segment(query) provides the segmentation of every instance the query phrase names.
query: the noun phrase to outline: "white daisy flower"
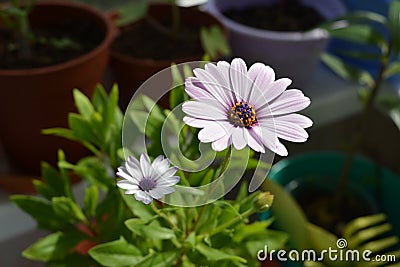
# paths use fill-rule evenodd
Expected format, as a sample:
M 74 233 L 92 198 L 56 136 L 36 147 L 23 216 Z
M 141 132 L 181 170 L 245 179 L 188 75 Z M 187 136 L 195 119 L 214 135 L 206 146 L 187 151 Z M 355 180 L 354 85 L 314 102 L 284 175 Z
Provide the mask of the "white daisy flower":
M 125 194 L 134 194 L 136 199 L 148 205 L 153 199 L 161 199 L 164 195 L 173 193 L 175 189 L 171 187 L 179 182 L 180 178 L 173 175 L 177 172 L 177 167 L 170 167 L 170 162 L 162 156 L 158 156 L 151 164 L 149 156 L 143 153 L 140 157 L 140 162 L 132 156 L 128 157 L 123 166 L 119 167 L 116 175 L 123 179 L 117 182 L 117 186 L 122 189 L 126 190 Z
M 193 71 L 196 77 L 186 79 L 185 90 L 193 100 L 184 103 L 182 108 L 185 113 L 184 122 L 193 127 L 202 128 L 197 137 L 202 142 L 211 142 L 214 150 L 221 151 L 232 144 L 238 150 L 242 149 L 247 145 L 255 151 L 265 153 L 265 147 L 282 156 L 286 156 L 288 152 L 284 145 L 279 141 L 278 137 L 293 142 L 303 142 L 307 140 L 309 134 L 303 129 L 312 126 L 312 121 L 303 115 L 294 114 L 310 105 L 310 99 L 297 89 L 286 90 L 291 83 L 291 79 L 285 78 L 275 80 L 275 74 L 272 68 L 261 63 L 255 63 L 248 70 L 244 61 L 236 57 L 231 64 L 222 60 L 216 64 L 212 63 L 205 64 L 205 69 L 198 68 Z

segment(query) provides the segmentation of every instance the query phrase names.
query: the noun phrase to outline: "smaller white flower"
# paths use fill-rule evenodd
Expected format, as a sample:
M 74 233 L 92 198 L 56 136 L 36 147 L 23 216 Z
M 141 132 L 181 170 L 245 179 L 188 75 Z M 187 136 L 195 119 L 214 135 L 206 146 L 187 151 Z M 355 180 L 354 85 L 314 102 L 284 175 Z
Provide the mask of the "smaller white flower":
M 116 175 L 123 179 L 117 182 L 117 186 L 122 189 L 126 190 L 125 194 L 134 194 L 136 199 L 148 205 L 153 199 L 161 199 L 164 195 L 173 193 L 175 189 L 171 187 L 179 182 L 180 178 L 173 175 L 177 172 L 177 167 L 170 167 L 170 162 L 162 156 L 158 156 L 151 164 L 149 156 L 143 153 L 140 157 L 140 162 L 132 156 L 128 157 L 123 166 L 119 167 Z

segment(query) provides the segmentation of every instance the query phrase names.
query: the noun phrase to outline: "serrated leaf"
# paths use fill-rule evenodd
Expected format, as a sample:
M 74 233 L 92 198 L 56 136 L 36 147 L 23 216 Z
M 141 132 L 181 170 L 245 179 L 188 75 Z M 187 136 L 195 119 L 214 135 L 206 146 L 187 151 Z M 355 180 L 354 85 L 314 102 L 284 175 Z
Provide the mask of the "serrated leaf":
M 130 230 L 134 233 L 145 238 L 149 238 L 154 240 L 158 240 L 171 239 L 176 237 L 174 230 L 164 227 L 153 224 L 146 225 L 137 223 L 137 220 L 133 219 L 128 219 L 130 220 L 125 221 L 125 224 L 129 230 Z
M 57 260 L 62 259 L 69 254 L 71 249 L 75 247 L 84 237 L 83 234 L 77 231 L 71 231 L 63 233 L 58 232 L 51 234 L 43 238 L 41 238 L 22 252 L 22 255 L 26 258 L 33 260 L 43 261 L 46 262 L 52 260 Z
M 71 223 L 80 222 L 85 222 L 86 218 L 79 206 L 71 199 L 64 197 L 56 197 L 52 198 L 52 206 L 54 211 L 58 216 L 63 218 L 69 222 Z
M 132 266 L 143 260 L 140 250 L 134 246 L 128 243 L 122 236 L 119 240 L 114 241 L 98 245 L 94 247 L 89 250 L 89 255 L 99 263 L 103 266 L 112 267 L 121 267 Z
M 199 252 L 209 260 L 212 261 L 227 260 L 238 261 L 244 263 L 248 262 L 247 261 L 247 260 L 241 257 L 229 254 L 222 251 L 221 250 L 210 247 L 202 243 L 200 243 L 196 245 L 196 250 Z

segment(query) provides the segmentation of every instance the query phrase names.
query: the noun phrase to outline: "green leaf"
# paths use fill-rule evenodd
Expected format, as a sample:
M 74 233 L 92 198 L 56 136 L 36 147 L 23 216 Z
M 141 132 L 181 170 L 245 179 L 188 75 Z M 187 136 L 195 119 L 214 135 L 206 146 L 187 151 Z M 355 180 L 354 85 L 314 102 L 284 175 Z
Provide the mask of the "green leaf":
M 270 219 L 268 220 L 262 221 L 258 221 L 251 224 L 243 224 L 237 227 L 235 234 L 233 237 L 233 241 L 239 243 L 241 242 L 248 237 L 252 236 L 256 236 L 264 233 L 268 227 L 272 224 L 273 220 L 274 219 Z
M 400 74 L 400 62 L 396 61 L 392 63 L 391 63 L 386 70 L 383 77 L 388 78 L 392 76 Z
M 39 228 L 42 228 L 55 231 L 64 229 L 68 223 L 64 221 L 62 217 L 58 216 L 54 211 L 52 205 L 48 202 L 38 197 L 25 195 L 14 195 L 9 198 L 17 205 L 17 206 L 30 215 L 36 220 Z
M 396 0 L 390 2 L 389 9 L 388 20 L 389 18 L 389 28 L 391 40 L 395 54 L 398 55 L 400 51 L 400 33 L 399 35 L 400 29 L 400 1 Z
M 94 111 L 94 109 L 90 101 L 87 96 L 77 89 L 75 89 L 74 88 L 73 93 L 75 104 L 79 112 L 85 119 L 89 119 Z
M 233 255 L 226 253 L 221 250 L 210 247 L 202 243 L 198 243 L 195 249 L 208 259 L 209 261 L 229 260 L 241 262 L 246 264 L 247 260 L 241 257 Z
M 349 24 L 348 26 L 340 28 L 334 28 L 329 30 L 330 35 L 333 37 L 353 42 L 364 44 L 375 45 L 381 48 L 385 43 L 385 39 L 379 31 L 368 25 L 358 24 Z
M 140 250 L 134 246 L 130 244 L 122 237 L 118 240 L 98 245 L 94 247 L 89 250 L 89 255 L 99 263 L 104 266 L 111 267 L 122 267 L 135 265 L 143 259 Z
M 154 240 L 158 240 L 171 239 L 176 237 L 175 233 L 172 229 L 160 226 L 153 224 L 146 225 L 138 223 L 137 219 L 130 219 L 126 221 L 125 220 L 125 224 L 129 230 L 130 230 L 134 233 L 145 238 L 149 238 Z
M 388 113 L 392 120 L 400 130 L 400 99 L 398 96 L 388 95 L 383 95 L 378 98 L 378 104 Z
M 371 86 L 374 82 L 374 81 L 371 75 L 367 72 L 353 67 L 346 64 L 339 58 L 335 56 L 325 53 L 321 55 L 321 57 L 322 61 L 334 72 L 343 79 L 355 81 L 361 84 L 365 84 Z
M 97 203 L 99 195 L 98 188 L 94 185 L 87 188 L 86 187 L 85 194 L 84 202 L 85 212 L 90 216 L 95 216 L 96 213 Z
M 100 161 L 97 157 L 87 157 L 82 159 L 75 165 L 69 163 L 65 161 L 59 161 L 58 166 L 63 168 L 70 169 L 77 173 L 81 178 L 87 180 L 91 185 L 95 185 L 105 190 L 110 187 L 114 187 L 115 185 L 114 181 L 109 176 L 105 167 Z
M 98 140 L 98 139 L 90 122 L 78 114 L 73 113 L 69 113 L 68 120 L 69 126 L 73 132 L 75 137 L 81 141 L 82 142 L 87 142 L 96 144 L 97 146 L 101 146 L 101 140 Z
M 149 221 L 154 215 L 154 213 L 149 206 L 144 204 L 144 203 L 137 201 L 134 196 L 130 195 L 126 195 L 122 189 L 119 190 L 119 191 L 123 199 L 126 204 L 130 209 L 134 215 L 141 219 L 145 222 Z
M 84 238 L 83 234 L 77 231 L 70 231 L 65 233 L 57 232 L 40 239 L 22 252 L 22 255 L 26 258 L 33 260 L 44 261 L 57 260 L 62 259 L 67 256 L 74 247 Z
M 141 261 L 134 265 L 136 267 L 168 267 L 173 266 L 174 261 L 175 261 L 179 254 L 178 253 L 180 252 L 176 251 L 168 251 L 166 252 L 156 253 L 152 253 L 148 255 Z
M 184 82 L 180 72 L 176 64 L 172 64 L 171 67 L 171 72 L 173 83 L 173 88 L 170 92 L 169 103 L 170 101 L 170 109 L 172 110 L 181 103 L 183 103 L 186 99 L 185 100 L 186 96 L 184 89 Z
M 71 196 L 69 188 L 70 188 L 70 184 L 69 177 L 65 177 L 54 168 L 47 163 L 42 162 L 41 167 L 41 172 L 44 182 L 37 180 L 33 182 L 38 193 L 39 193 L 50 201 L 52 197 L 61 196 Z
M 64 218 L 66 220 L 71 223 L 79 222 L 83 222 L 87 221 L 85 216 L 78 205 L 71 199 L 64 197 L 55 197 L 53 198 L 52 199 L 52 204 L 54 212 L 60 217 Z
M 219 59 L 222 56 L 226 56 L 231 53 L 230 48 L 223 32 L 221 28 L 217 25 L 213 25 L 209 27 L 202 27 L 200 33 L 201 43 L 204 50 L 209 57 L 213 60 Z
M 129 24 L 140 19 L 145 16 L 147 12 L 148 6 L 147 0 L 137 0 L 121 6 L 117 8 L 118 15 L 118 19 L 116 22 L 117 26 L 121 27 L 121 26 Z

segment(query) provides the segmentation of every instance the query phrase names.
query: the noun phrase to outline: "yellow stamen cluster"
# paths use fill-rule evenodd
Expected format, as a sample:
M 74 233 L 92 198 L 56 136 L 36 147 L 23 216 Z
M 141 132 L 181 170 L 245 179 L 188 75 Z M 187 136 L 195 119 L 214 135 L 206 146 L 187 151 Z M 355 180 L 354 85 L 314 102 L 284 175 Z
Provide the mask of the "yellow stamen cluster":
M 242 127 L 251 128 L 257 121 L 256 113 L 253 106 L 249 105 L 248 104 L 248 103 L 244 101 L 242 102 L 236 102 L 234 106 L 231 109 L 228 114 L 228 121 L 236 127 Z

